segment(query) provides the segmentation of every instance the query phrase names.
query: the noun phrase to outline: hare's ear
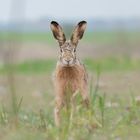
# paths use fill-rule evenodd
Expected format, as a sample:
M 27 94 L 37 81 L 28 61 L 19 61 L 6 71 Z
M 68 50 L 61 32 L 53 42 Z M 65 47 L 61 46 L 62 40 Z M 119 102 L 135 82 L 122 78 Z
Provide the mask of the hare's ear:
M 66 39 L 62 29 L 60 25 L 56 22 L 54 21 L 52 21 L 50 25 L 51 29 L 53 33 L 54 38 L 57 40 L 58 40 L 60 46 L 61 46 L 65 43 Z
M 84 31 L 85 31 L 87 22 L 86 21 L 82 21 L 80 22 L 79 22 L 77 26 L 75 28 L 72 34 L 71 38 L 71 42 L 76 45 L 77 45 L 79 40 L 83 37 Z

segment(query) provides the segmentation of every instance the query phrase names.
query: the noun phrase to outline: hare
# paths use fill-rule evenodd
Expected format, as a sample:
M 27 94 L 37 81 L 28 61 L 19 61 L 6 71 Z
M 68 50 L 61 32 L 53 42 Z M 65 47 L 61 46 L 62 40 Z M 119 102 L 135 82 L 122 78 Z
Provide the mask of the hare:
M 76 55 L 76 50 L 78 43 L 79 40 L 83 37 L 84 31 L 85 31 L 87 22 L 86 21 L 82 21 L 78 23 L 78 24 L 75 28 L 70 39 L 71 40 L 66 40 L 66 38 L 61 27 L 57 22 L 53 21 L 52 21 L 50 25 L 54 38 L 58 41 L 60 49 L 60 53 L 58 62 L 57 63 L 55 72 L 54 77 L 54 82 L 56 94 L 56 98 L 55 99 L 56 103 L 54 111 L 55 124 L 58 126 L 60 125 L 60 111 L 65 104 L 66 106 L 66 102 L 67 102 L 71 101 L 66 100 L 66 96 L 72 97 L 78 90 L 81 95 L 83 100 L 83 102 L 88 108 L 89 103 L 88 90 L 88 80 L 86 70 L 84 66 L 79 60 Z M 68 87 L 69 88 L 71 89 L 71 92 L 67 92 Z

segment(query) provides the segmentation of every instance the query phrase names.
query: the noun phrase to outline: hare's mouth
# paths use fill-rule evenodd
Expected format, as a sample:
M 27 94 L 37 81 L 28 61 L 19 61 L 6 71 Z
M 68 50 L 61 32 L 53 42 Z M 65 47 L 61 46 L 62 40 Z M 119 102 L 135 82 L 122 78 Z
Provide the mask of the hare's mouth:
M 72 63 L 66 63 L 68 64 L 63 64 L 64 67 L 73 67 L 75 65 Z
M 60 62 L 62 62 L 63 66 L 70 67 L 74 65 L 74 61 L 72 60 L 67 61 L 69 60 L 64 60 L 64 59 Z
M 62 66 L 67 67 L 71 67 L 75 65 L 73 64 L 65 64 Z

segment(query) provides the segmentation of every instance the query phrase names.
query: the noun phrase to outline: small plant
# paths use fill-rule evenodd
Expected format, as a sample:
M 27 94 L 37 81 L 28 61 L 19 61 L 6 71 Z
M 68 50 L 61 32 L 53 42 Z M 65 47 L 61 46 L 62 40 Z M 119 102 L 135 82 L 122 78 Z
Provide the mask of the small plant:
M 40 119 L 40 124 L 39 128 L 45 130 L 47 129 L 47 124 L 43 110 L 40 110 L 40 115 L 39 113 Z
M 90 84 L 91 82 L 90 87 L 90 92 L 91 102 L 94 108 L 96 100 L 98 96 L 97 92 L 98 94 L 99 84 L 100 76 L 101 72 L 99 64 L 98 67 L 96 69 L 97 77 L 96 84 L 93 92 L 93 85 L 92 87 L 93 79 L 92 77 Z
M 12 123 L 13 121 L 16 127 L 18 124 L 18 114 L 20 110 L 22 101 L 23 99 L 23 97 L 21 97 L 19 101 L 18 101 L 16 93 L 16 88 L 15 84 L 16 86 L 15 77 L 15 70 L 14 65 L 13 52 L 15 51 L 13 41 L 8 47 L 8 57 L 6 54 L 4 57 L 4 66 L 6 71 L 6 75 L 9 91 L 11 103 L 11 109 L 12 119 L 11 117 Z
M 7 122 L 7 115 L 4 105 L 2 105 L 0 111 L 0 123 L 2 124 L 6 124 Z
M 103 128 L 104 126 L 104 119 L 105 107 L 105 103 L 106 95 L 104 94 L 103 96 L 99 96 L 99 107 L 101 114 L 101 118 L 102 122 L 101 120 L 102 123 Z

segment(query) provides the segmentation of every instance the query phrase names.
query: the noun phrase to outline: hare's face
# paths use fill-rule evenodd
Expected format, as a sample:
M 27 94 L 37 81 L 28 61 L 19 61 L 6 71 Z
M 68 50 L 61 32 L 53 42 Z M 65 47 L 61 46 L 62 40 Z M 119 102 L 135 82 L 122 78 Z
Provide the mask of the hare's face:
M 76 49 L 70 41 L 66 41 L 60 48 L 60 56 L 59 56 L 61 64 L 64 66 L 73 66 L 75 64 L 76 60 Z
M 61 64 L 64 66 L 73 66 L 75 64 L 76 60 L 76 49 L 78 42 L 83 36 L 86 26 L 86 21 L 82 21 L 78 23 L 78 24 L 75 28 L 69 41 L 66 41 L 66 39 L 61 27 L 57 22 L 53 21 L 51 23 L 51 29 L 55 38 L 59 43 L 60 49 L 60 56 L 59 56 Z

